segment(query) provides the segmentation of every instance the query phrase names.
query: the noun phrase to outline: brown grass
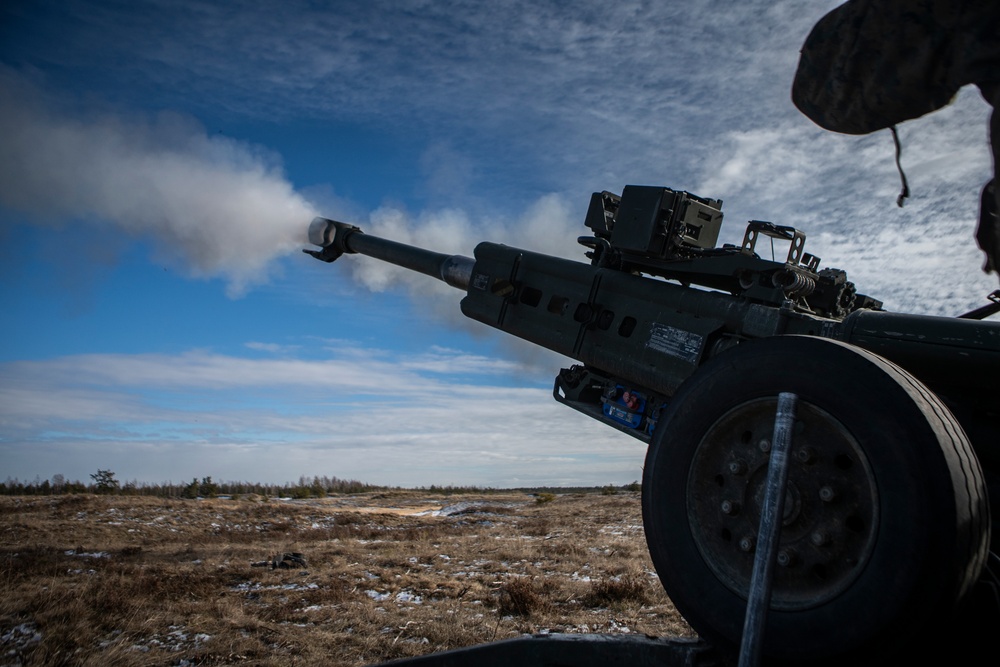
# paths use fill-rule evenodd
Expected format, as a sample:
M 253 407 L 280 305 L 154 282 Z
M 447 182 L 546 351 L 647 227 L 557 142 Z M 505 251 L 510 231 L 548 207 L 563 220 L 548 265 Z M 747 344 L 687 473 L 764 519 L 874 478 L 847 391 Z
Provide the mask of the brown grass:
M 287 665 L 361 665 L 540 632 L 623 632 L 674 636 L 691 634 L 660 588 L 645 550 L 636 493 L 560 495 L 544 503 L 522 494 L 436 497 L 415 492 L 291 501 L 253 499 L 200 501 L 104 496 L 0 498 L 0 654 L 4 665 Z M 302 552 L 308 562 L 305 570 L 250 567 L 286 552 Z M 426 510 L 447 506 L 446 513 L 428 514 Z

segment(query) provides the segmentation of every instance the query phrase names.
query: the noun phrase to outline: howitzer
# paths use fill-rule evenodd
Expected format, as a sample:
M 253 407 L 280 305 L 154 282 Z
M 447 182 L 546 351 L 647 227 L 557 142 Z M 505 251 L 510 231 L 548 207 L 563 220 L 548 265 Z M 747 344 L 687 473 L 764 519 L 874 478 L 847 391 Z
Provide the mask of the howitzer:
M 445 255 L 370 236 L 352 225 L 316 217 L 309 229 L 310 241 L 322 249 L 304 251 L 326 262 L 356 252 L 430 275 L 466 292 L 460 307 L 466 316 L 579 361 L 556 375 L 554 399 L 648 443 L 642 488 L 643 526 L 653 562 L 669 597 L 696 630 L 722 649 L 738 647 L 752 566 L 777 394 L 792 391 L 799 401 L 764 654 L 770 659 L 804 663 L 880 657 L 964 609 L 974 592 L 990 586 L 990 494 L 1000 474 L 1000 323 L 977 320 L 1000 310 L 996 302 L 958 319 L 890 313 L 877 300 L 858 293 L 843 270 L 820 267 L 820 259 L 804 251 L 805 235 L 792 227 L 751 220 L 741 244 L 717 247 L 723 202 L 661 187 L 627 186 L 621 194 L 594 193 L 585 222 L 592 234 L 581 238 L 589 264 L 488 242 L 479 243 L 472 258 Z M 759 257 L 756 246 L 760 238 L 785 240 L 789 251 L 782 262 Z

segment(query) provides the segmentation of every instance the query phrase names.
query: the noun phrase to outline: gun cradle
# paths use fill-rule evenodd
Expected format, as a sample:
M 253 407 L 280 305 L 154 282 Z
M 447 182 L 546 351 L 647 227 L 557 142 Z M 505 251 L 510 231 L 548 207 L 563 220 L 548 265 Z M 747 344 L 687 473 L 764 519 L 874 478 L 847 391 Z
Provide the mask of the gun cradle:
M 995 375 L 982 372 L 983 368 L 1000 368 L 1000 325 L 959 319 L 901 315 L 863 309 L 840 319 L 821 317 L 783 304 L 779 307 L 727 295 L 490 243 L 480 243 L 475 250 L 476 260 L 467 296 L 460 303 L 464 315 L 583 363 L 583 368 L 565 369 L 556 377 L 554 397 L 560 401 L 639 438 L 649 442 L 659 410 L 704 361 L 745 340 L 780 335 L 815 335 L 843 341 L 871 350 L 907 368 L 951 404 L 976 408 L 976 414 L 998 407 L 991 399 Z M 643 395 L 646 403 L 640 420 L 611 417 L 607 408 L 611 393 L 628 390 Z M 983 424 L 970 424 L 977 432 L 991 421 L 983 415 Z M 1000 432 L 994 431 L 992 443 L 1000 441 Z M 597 382 L 603 386 L 599 395 L 594 392 Z
M 472 258 L 443 255 L 366 235 L 355 227 L 317 217 L 309 237 L 322 251 L 305 251 L 327 262 L 356 251 L 428 274 L 466 291 L 460 307 L 466 316 L 581 362 L 558 373 L 553 390 L 554 399 L 649 444 L 643 478 L 644 527 L 654 565 L 672 600 L 698 632 L 723 649 L 738 647 L 768 449 L 766 445 L 778 392 L 795 392 L 801 401 L 788 488 L 792 506 L 785 514 L 772 607 L 781 611 L 770 623 L 764 651 L 770 658 L 803 663 L 864 658 L 896 649 L 948 615 L 981 584 L 991 540 L 989 495 L 1000 496 L 1000 323 L 883 312 L 881 302 L 859 293 L 840 269 L 819 269 L 820 259 L 804 252 L 805 234 L 793 228 L 751 220 L 741 246 L 714 247 L 722 220 L 721 202 L 663 188 L 627 186 L 621 195 L 594 193 L 585 224 L 595 235 L 578 239 L 587 249 L 588 264 L 483 241 Z M 790 243 L 786 260 L 760 259 L 754 246 L 761 235 Z M 846 624 L 851 628 L 850 640 L 835 629 Z M 966 315 L 989 315 L 990 306 Z

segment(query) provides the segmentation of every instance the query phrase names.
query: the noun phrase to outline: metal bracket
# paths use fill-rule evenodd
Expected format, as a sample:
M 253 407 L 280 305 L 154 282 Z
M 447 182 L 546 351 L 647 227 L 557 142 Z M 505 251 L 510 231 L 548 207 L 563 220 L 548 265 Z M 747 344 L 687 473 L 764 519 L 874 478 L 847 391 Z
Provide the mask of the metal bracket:
M 958 316 L 959 319 L 964 319 L 981 320 L 1000 311 L 1000 288 L 987 295 L 987 298 L 991 303 Z
M 742 245 L 742 250 L 751 253 L 755 253 L 755 247 L 758 236 L 762 235 L 777 239 L 790 241 L 786 263 L 797 267 L 803 259 L 805 262 L 804 267 L 814 270 L 820 264 L 820 259 L 810 254 L 803 255 L 806 234 L 790 226 L 780 225 L 765 221 L 751 220 L 747 225 Z

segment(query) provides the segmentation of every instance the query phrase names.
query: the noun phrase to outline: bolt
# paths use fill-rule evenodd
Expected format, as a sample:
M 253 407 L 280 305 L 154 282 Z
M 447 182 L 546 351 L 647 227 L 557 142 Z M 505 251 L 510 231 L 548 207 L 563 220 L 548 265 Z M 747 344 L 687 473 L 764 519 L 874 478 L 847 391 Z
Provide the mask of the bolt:
M 795 451 L 795 457 L 800 463 L 807 464 L 813 462 L 815 459 L 815 450 L 810 447 L 803 447 Z
M 830 539 L 828 535 L 824 532 L 820 531 L 816 531 L 811 534 L 810 539 L 811 543 L 815 546 L 820 547 L 825 545 L 829 543 Z
M 836 493 L 831 487 L 827 486 L 822 486 L 819 491 L 819 495 L 820 499 L 824 502 L 832 502 L 836 497 Z
M 763 453 L 769 453 L 771 447 L 771 443 L 767 438 L 763 438 L 758 442 L 758 446 Z
M 731 516 L 735 515 L 739 513 L 740 507 L 738 503 L 734 501 L 728 500 L 724 500 L 721 504 L 721 509 L 724 514 Z
M 744 475 L 747 471 L 748 467 L 745 461 L 738 459 L 737 460 L 731 461 L 728 466 L 730 473 L 734 475 Z
M 778 564 L 783 567 L 789 567 L 795 564 L 797 560 L 797 555 L 793 549 L 783 549 L 778 552 L 776 560 Z
M 739 540 L 738 546 L 741 551 L 748 553 L 754 550 L 755 544 L 755 539 L 751 536 L 745 536 Z

